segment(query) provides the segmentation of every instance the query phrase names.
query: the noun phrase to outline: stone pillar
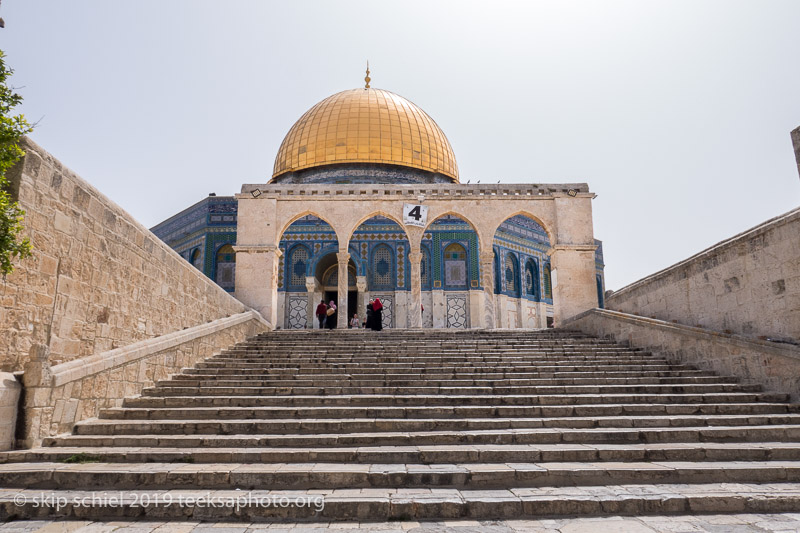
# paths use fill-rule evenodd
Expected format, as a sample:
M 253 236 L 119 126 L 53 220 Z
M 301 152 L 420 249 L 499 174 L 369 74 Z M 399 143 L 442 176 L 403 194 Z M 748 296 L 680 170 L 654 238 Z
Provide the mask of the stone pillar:
M 337 328 L 342 329 L 347 329 L 348 319 L 348 297 L 349 283 L 348 266 L 350 255 L 348 252 L 337 252 L 338 268 L 338 289 Z
M 489 329 L 493 329 L 497 327 L 495 315 L 495 296 L 494 291 L 495 287 L 494 272 L 494 253 L 490 251 L 480 253 L 480 270 L 481 282 L 484 293 L 483 315 L 481 321 L 481 327 Z
M 357 276 L 356 281 L 358 293 L 358 309 L 357 311 L 360 322 L 364 323 L 367 314 L 366 309 L 369 299 L 369 293 L 367 290 L 367 276 Z
M 411 286 L 410 297 L 408 301 L 409 308 L 408 313 L 408 328 L 422 328 L 421 298 L 421 261 L 424 255 L 420 252 L 412 252 L 408 255 L 410 263 Z
M 594 254 L 596 246 L 592 245 L 557 245 L 550 250 L 552 268 L 551 275 L 551 281 L 554 305 L 554 322 L 556 327 L 560 326 L 563 321 L 580 313 L 598 307 L 596 287 Z
M 235 283 L 236 297 L 244 304 L 258 311 L 273 327 L 277 327 L 278 293 L 277 289 L 279 260 L 282 253 L 276 245 L 238 245 L 234 247 L 236 254 L 236 270 Z
M 317 292 L 317 282 L 315 277 L 311 276 L 306 277 L 306 285 L 308 302 L 307 307 L 307 329 L 318 329 L 318 321 L 315 314 L 316 307 L 319 302 Z

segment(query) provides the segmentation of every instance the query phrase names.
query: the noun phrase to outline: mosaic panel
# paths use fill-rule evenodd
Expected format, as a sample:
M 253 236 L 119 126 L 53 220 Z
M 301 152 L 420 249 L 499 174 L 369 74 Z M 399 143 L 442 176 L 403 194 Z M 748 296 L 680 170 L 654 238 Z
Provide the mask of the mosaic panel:
M 308 301 L 307 297 L 297 296 L 289 296 L 287 306 L 287 329 L 305 329 L 307 326 L 307 307 Z
M 468 325 L 468 305 L 466 295 L 458 294 L 446 294 L 446 316 L 447 320 L 446 327 L 449 328 L 466 329 Z

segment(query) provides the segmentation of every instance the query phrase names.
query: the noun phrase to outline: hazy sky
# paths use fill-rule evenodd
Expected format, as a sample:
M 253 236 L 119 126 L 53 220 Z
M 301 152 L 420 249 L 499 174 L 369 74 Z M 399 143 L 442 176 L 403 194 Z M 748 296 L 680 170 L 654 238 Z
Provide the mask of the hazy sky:
M 788 133 L 800 124 L 800 1 L 519 1 L 302 2 L 163 0 L 4 0 L 0 12 L 7 25 L 0 32 L 0 45 L 16 72 L 13 81 L 25 98 L 23 111 L 37 126 L 33 139 L 149 227 L 212 193 L 237 193 L 242 183 L 266 182 L 282 137 L 306 109 L 332 93 L 363 85 L 365 60 L 369 59 L 374 87 L 391 90 L 418 104 L 438 122 L 454 147 L 462 182 L 506 183 L 586 181 L 598 197 L 594 202 L 594 232 L 604 242 L 607 288 L 616 289 L 689 256 L 714 243 L 800 205 L 800 183 Z

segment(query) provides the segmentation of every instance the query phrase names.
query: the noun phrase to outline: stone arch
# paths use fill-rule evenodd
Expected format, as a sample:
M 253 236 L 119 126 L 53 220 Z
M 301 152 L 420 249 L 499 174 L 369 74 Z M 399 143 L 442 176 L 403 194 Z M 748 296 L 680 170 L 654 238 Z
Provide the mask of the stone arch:
M 353 226 L 348 235 L 347 244 L 352 240 L 355 233 L 361 225 L 373 218 L 381 216 L 391 220 L 395 223 L 406 236 L 406 240 L 411 241 L 410 235 L 399 218 L 383 210 L 374 210 L 359 219 Z
M 449 215 L 458 217 L 467 223 L 475 233 L 477 238 L 478 249 L 480 250 L 484 249 L 484 240 L 476 224 L 466 215 L 457 210 L 450 209 L 436 215 L 427 225 L 424 229 L 423 234 L 431 230 L 432 225 L 442 218 Z
M 277 241 L 280 242 L 283 238 L 283 236 L 290 226 L 305 216 L 312 215 L 318 218 L 327 224 L 332 230 L 336 236 L 338 242 L 342 241 L 334 225 L 327 219 L 314 210 L 306 210 L 299 213 L 295 214 L 282 226 L 277 235 Z
M 504 218 L 495 225 L 491 232 L 492 238 L 503 224 L 516 216 L 520 215 L 528 218 L 540 225 L 547 235 L 551 248 L 557 244 L 556 237 L 555 228 L 551 228 L 543 221 L 542 217 L 538 216 L 530 211 L 523 209 L 519 209 L 504 216 Z

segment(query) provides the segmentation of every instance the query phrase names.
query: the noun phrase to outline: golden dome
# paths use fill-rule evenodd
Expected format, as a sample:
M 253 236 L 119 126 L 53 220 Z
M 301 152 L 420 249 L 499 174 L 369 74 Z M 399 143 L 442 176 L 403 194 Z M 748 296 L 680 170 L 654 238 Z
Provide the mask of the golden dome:
M 273 179 L 287 172 L 332 164 L 353 163 L 369 163 L 398 165 L 443 174 L 458 183 L 458 171 L 454 154 L 446 137 L 435 121 L 417 106 L 404 98 L 385 90 L 369 88 L 361 88 L 341 92 L 324 99 L 306 112 L 291 128 L 281 144 L 275 161 Z

